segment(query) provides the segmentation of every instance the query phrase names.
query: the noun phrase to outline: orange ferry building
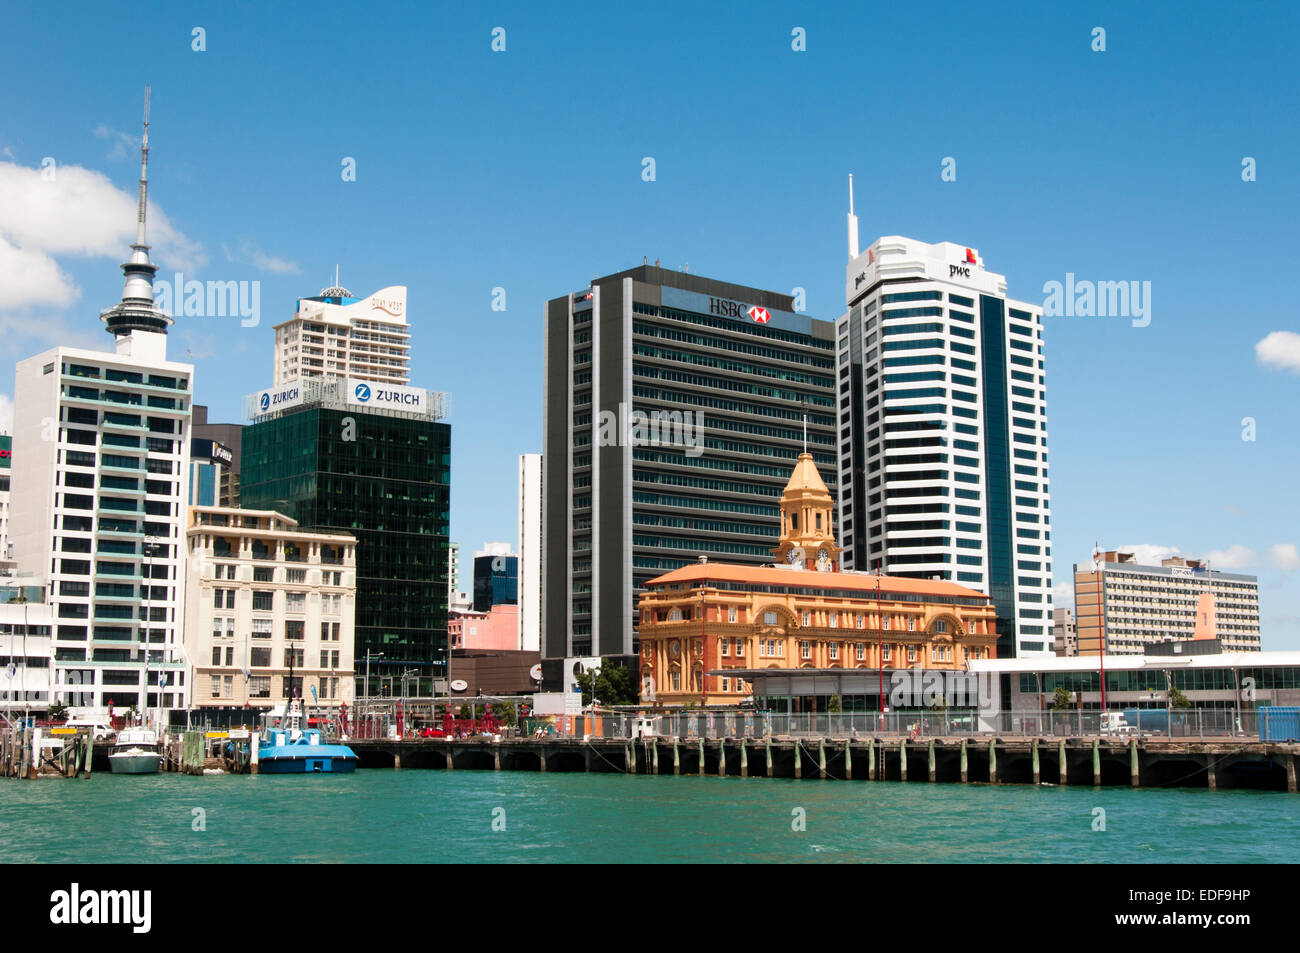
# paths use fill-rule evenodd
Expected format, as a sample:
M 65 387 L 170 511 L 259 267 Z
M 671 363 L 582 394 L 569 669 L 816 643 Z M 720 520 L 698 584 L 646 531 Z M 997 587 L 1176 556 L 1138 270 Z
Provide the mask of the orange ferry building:
M 781 534 L 774 565 L 758 567 L 700 561 L 650 580 L 639 604 L 641 704 L 673 707 L 736 706 L 750 697 L 753 687 L 743 674 L 772 669 L 772 675 L 858 675 L 872 678 L 822 679 L 830 685 L 859 687 L 839 699 L 843 711 L 877 709 L 880 669 L 887 695 L 893 670 L 915 668 L 964 671 L 969 660 L 995 658 L 995 610 L 988 595 L 954 583 L 838 570 L 839 556 L 832 529 L 833 501 L 808 452 L 799 457 L 781 501 Z M 826 700 L 817 694 L 790 697 L 790 711 L 824 711 Z

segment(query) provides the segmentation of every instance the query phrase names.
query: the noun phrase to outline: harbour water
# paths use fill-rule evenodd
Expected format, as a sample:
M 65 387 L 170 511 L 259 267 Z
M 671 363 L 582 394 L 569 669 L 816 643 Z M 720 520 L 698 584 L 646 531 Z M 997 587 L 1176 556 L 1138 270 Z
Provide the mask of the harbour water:
M 89 780 L 0 781 L 0 863 L 528 862 L 688 863 L 693 862 L 866 862 L 1239 863 L 1300 862 L 1300 803 L 1294 794 L 1248 791 L 963 785 L 582 774 L 362 770 L 352 775 L 194 777 L 164 774 L 142 777 L 95 774 Z

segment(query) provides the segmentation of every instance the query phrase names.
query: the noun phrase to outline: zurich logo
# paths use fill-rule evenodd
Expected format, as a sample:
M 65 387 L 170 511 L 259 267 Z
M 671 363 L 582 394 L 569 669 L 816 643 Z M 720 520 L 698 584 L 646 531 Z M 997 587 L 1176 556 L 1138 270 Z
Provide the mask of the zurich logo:
M 259 403 L 261 410 L 265 411 L 268 409 L 270 402 L 270 395 L 268 392 L 264 392 L 260 397 Z
M 358 400 L 362 402 L 365 402 L 369 400 L 371 396 L 371 390 L 367 384 L 361 383 L 356 386 L 355 391 L 355 395 Z

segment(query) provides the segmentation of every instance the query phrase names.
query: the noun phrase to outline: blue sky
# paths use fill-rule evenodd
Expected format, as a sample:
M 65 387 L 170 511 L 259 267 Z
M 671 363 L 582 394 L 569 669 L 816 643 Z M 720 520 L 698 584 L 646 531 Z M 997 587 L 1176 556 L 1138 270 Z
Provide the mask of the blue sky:
M 0 117 L 0 281 L 0 361 L 7 365 L 58 342 L 110 346 L 97 312 L 118 300 L 131 222 L 143 85 L 152 83 L 151 234 L 162 277 L 261 281 L 261 325 L 245 329 L 233 318 L 181 318 L 172 332 L 172 356 L 192 355 L 199 398 L 218 420 L 238 420 L 241 396 L 270 383 L 272 327 L 329 282 L 337 262 L 343 284 L 359 294 L 405 283 L 413 329 L 412 383 L 453 394 L 452 534 L 468 553 L 487 540 L 515 540 L 516 455 L 541 450 L 542 302 L 648 258 L 710 276 L 784 291 L 803 286 L 811 315 L 833 320 L 844 308 L 846 176 L 854 172 L 863 245 L 884 233 L 974 246 L 1019 299 L 1042 303 L 1044 282 L 1065 278 L 1151 281 L 1151 325 L 1138 328 L 1126 318 L 1048 318 L 1046 344 L 1056 582 L 1100 544 L 1181 551 L 1260 574 L 1265 648 L 1300 649 L 1299 532 L 1293 475 L 1300 463 L 1300 336 L 1286 278 L 1294 269 L 1298 95 L 1293 62 L 1299 14 L 1293 4 L 852 5 L 676 4 L 630 7 L 518 4 L 194 4 L 183 9 L 139 3 L 126 10 L 79 4 L 9 12 Z M 57 188 L 36 189 L 44 158 L 55 160 Z M 943 158 L 956 159 L 957 181 L 941 181 Z M 656 181 L 641 180 L 644 156 L 655 157 Z M 341 161 L 356 159 L 356 182 L 342 181 Z M 505 28 L 506 51 L 491 51 L 493 28 Z M 1256 181 L 1242 181 L 1243 157 L 1255 158 Z M 506 311 L 491 310 L 495 287 L 506 289 Z M 1092 50 L 1094 26 L 1105 28 L 1106 51 Z M 806 31 L 806 51 L 791 49 L 794 28 Z M 194 27 L 204 28 L 206 51 L 192 50 Z M 1255 419 L 1255 440 L 1242 440 L 1245 417 Z

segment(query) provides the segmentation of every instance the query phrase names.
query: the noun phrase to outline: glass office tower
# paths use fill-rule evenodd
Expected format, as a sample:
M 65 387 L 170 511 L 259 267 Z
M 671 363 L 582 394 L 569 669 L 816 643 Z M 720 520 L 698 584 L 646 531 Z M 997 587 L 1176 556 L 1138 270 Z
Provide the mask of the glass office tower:
M 426 401 L 417 412 L 363 408 L 346 402 L 341 395 L 346 382 L 327 379 L 314 383 L 302 404 L 261 417 L 244 431 L 241 501 L 246 508 L 276 510 L 297 520 L 302 529 L 351 533 L 357 537 L 355 656 L 359 679 L 364 677 L 366 653 L 372 653 L 370 695 L 383 694 L 384 679 L 415 668 L 421 679 L 419 694 L 432 693 L 432 677 L 443 677 L 447 646 L 449 531 L 450 426 L 438 421 L 442 401 Z

